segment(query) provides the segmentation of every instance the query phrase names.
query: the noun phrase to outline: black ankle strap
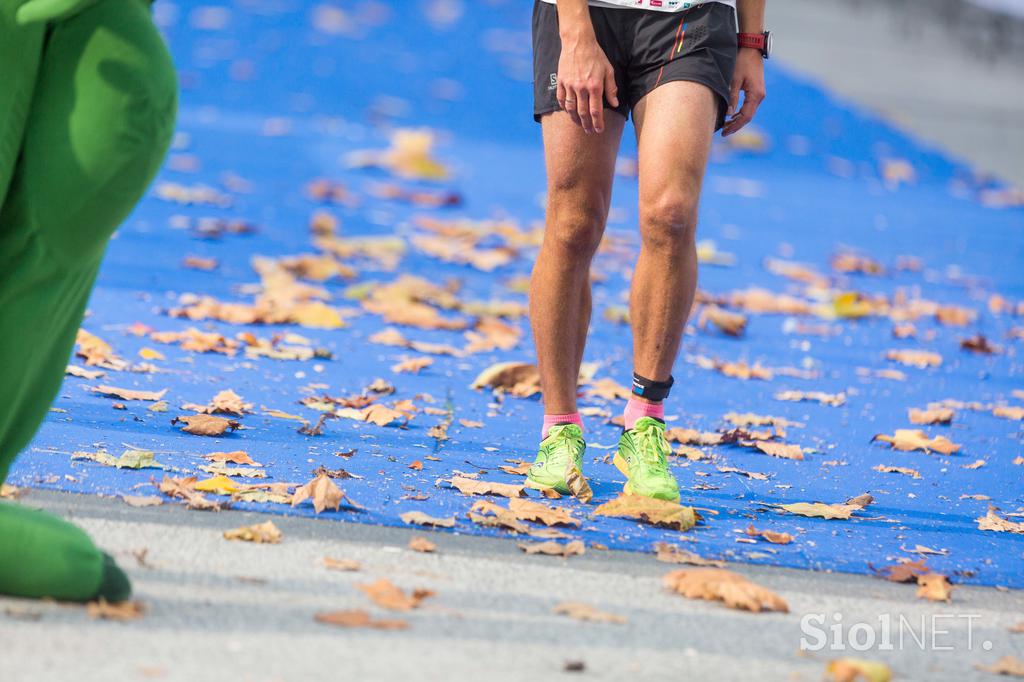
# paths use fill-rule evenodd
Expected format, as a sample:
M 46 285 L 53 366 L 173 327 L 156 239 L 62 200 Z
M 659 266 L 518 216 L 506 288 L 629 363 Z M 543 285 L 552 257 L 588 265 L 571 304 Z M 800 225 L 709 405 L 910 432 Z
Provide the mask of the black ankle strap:
M 668 397 L 670 390 L 674 383 L 674 379 L 671 374 L 667 382 L 660 382 L 645 378 L 634 372 L 632 382 L 632 392 L 633 394 L 651 401 L 662 401 Z

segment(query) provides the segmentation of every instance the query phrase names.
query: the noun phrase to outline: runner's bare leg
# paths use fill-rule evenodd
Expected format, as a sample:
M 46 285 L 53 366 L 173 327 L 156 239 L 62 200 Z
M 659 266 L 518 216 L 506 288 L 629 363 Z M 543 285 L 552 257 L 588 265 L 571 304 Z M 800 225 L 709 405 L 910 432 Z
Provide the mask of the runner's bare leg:
M 603 234 L 608 213 L 616 158 L 625 120 L 621 114 L 605 109 L 605 132 L 589 135 L 562 110 L 544 116 L 542 123 L 548 189 L 544 239 L 532 273 L 530 288 L 530 316 L 540 373 L 546 414 L 569 414 L 577 411 L 576 400 L 577 380 L 590 319 L 591 304 L 589 274 L 591 261 Z
M 718 103 L 712 90 L 700 83 L 677 81 L 660 85 L 639 101 L 633 112 L 638 139 L 641 249 L 633 276 L 630 298 L 630 315 L 634 347 L 634 372 L 658 382 L 669 379 L 696 291 L 697 265 L 695 238 L 700 191 L 713 135 Z

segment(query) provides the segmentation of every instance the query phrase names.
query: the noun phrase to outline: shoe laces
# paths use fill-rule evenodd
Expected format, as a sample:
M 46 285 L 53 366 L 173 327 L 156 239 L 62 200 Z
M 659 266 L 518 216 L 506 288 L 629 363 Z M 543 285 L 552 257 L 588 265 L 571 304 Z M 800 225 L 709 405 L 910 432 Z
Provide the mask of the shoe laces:
M 560 462 L 564 459 L 567 465 L 571 462 L 575 464 L 576 447 L 573 441 L 576 440 L 575 429 L 563 428 L 555 436 L 556 442 L 552 452 L 552 459 L 556 459 Z
M 667 470 L 667 461 L 665 453 L 665 443 L 663 431 L 657 424 L 649 423 L 636 430 L 639 442 L 638 454 L 645 465 Z

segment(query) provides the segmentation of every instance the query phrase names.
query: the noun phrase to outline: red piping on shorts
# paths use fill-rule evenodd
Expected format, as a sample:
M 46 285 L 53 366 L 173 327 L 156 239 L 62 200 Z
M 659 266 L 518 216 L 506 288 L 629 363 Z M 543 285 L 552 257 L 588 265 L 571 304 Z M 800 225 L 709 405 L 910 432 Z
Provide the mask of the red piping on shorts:
M 680 19 L 674 41 L 670 49 L 666 63 L 671 60 L 674 53 L 681 47 L 683 39 L 685 36 L 684 23 L 685 19 Z M 664 62 L 659 70 L 659 74 L 654 87 L 658 86 L 662 77 L 664 68 Z

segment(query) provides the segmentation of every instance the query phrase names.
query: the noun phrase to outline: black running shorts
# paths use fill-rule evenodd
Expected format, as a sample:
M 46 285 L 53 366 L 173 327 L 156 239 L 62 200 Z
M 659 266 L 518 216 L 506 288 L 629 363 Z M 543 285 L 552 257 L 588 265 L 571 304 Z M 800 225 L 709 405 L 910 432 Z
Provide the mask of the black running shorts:
M 612 107 L 605 98 L 605 109 L 614 109 L 626 117 L 644 96 L 663 83 L 674 81 L 692 81 L 706 85 L 718 96 L 719 106 L 716 130 L 724 125 L 737 53 L 737 29 L 734 9 L 718 2 L 709 2 L 681 12 L 666 12 L 625 8 L 589 7 L 590 14 L 597 40 L 613 67 L 619 96 L 619 107 Z M 561 46 L 556 5 L 535 0 L 532 25 L 534 74 L 534 117 L 538 122 L 546 114 L 560 109 L 556 96 L 557 75 Z

